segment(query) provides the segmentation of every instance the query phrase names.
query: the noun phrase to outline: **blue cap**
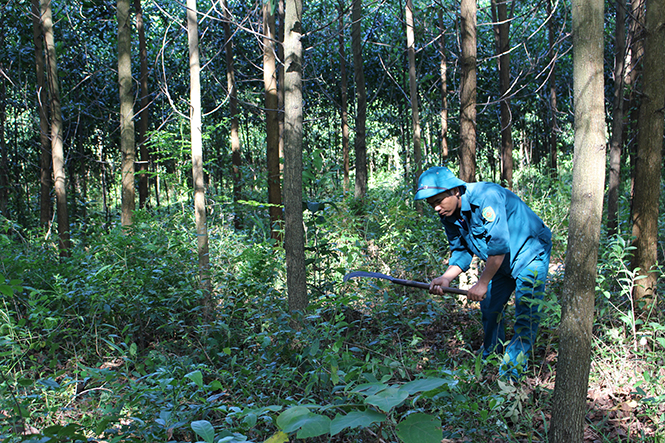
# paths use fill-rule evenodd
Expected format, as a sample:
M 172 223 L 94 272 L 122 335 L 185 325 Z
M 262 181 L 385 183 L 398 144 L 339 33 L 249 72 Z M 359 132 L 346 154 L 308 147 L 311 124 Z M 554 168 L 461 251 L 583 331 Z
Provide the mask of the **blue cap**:
M 462 193 L 466 187 L 466 183 L 457 177 L 446 167 L 432 167 L 421 174 L 419 178 L 417 191 L 413 200 L 423 200 L 451 189 L 458 187 L 462 187 Z

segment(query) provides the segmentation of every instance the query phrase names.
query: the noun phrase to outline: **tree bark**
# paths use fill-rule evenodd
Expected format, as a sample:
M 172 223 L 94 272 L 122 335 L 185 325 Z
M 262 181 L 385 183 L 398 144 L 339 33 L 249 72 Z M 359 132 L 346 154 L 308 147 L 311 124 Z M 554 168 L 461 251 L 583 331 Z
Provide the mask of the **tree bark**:
M 242 191 L 241 180 L 241 149 L 239 133 L 237 93 L 234 70 L 234 61 L 232 36 L 230 24 L 232 21 L 232 17 L 227 0 L 222 1 L 224 13 L 223 27 L 225 35 L 225 50 L 227 74 L 227 85 L 229 96 L 229 109 L 231 120 L 232 171 L 233 181 L 233 197 L 236 204 L 241 198 Z M 234 225 L 236 229 L 242 229 L 242 219 L 240 215 L 240 211 L 236 210 L 234 216 Z
M 413 145 L 415 173 L 414 184 L 416 183 L 422 171 L 422 158 L 421 135 L 418 100 L 415 55 L 415 41 L 413 9 L 413 0 L 406 0 L 405 15 L 406 25 L 407 48 L 409 71 L 409 83 L 412 117 Z
M 66 176 L 65 172 L 63 128 L 55 42 L 52 18 L 51 0 L 40 0 L 41 21 L 46 47 L 46 61 L 48 68 L 48 79 L 51 115 L 51 147 L 58 228 L 60 256 L 68 256 L 70 248 L 69 216 L 67 206 Z
M 513 150 L 512 127 L 512 116 L 509 97 L 511 77 L 510 76 L 510 40 L 509 35 L 511 18 L 508 15 L 507 0 L 498 0 L 497 5 L 498 27 L 498 50 L 499 62 L 500 104 L 501 140 L 501 156 L 502 160 L 501 177 L 501 184 L 509 189 L 513 189 Z
M 0 215 L 9 219 L 8 206 L 9 193 L 8 164 L 8 155 L 5 137 L 6 113 L 6 92 L 5 79 L 3 76 L 0 80 Z M 4 44 L 2 35 L 0 35 L 0 48 Z M 3 67 L 0 62 L 0 71 Z
M 205 188 L 203 166 L 201 94 L 199 45 L 197 8 L 196 0 L 187 0 L 187 22 L 190 74 L 190 133 L 192 164 L 192 171 L 194 190 L 195 219 L 197 242 L 197 251 L 199 268 L 200 288 L 203 293 L 203 317 L 207 320 L 211 319 L 214 308 L 212 301 L 212 286 L 210 277 L 209 248 L 206 215 Z
M 284 149 L 285 158 L 284 173 L 285 233 L 285 246 L 287 273 L 288 304 L 290 312 L 304 311 L 308 303 L 304 247 L 304 234 L 302 208 L 302 145 L 303 113 L 302 86 L 302 0 L 285 0 L 285 26 L 284 45 L 285 67 L 285 104 Z
M 443 18 L 443 9 L 438 7 L 438 18 L 440 33 L 439 41 L 441 58 L 440 67 L 441 90 L 442 98 L 442 105 L 440 113 L 441 127 L 440 163 L 442 164 L 448 159 L 449 151 L 447 138 L 448 126 L 448 104 L 447 97 L 448 93 L 447 84 L 447 63 L 445 43 L 445 28 Z
M 551 430 L 551 443 L 581 442 L 583 438 L 590 362 L 598 252 L 601 222 L 605 173 L 605 144 L 603 53 L 603 30 L 604 0 L 573 0 L 572 7 L 573 41 L 573 83 L 575 122 L 572 197 L 569 218 L 568 249 L 566 255 L 564 284 L 561 298 L 562 316 L 559 331 L 559 353 L 553 403 Z
M 632 262 L 632 269 L 640 268 L 638 274 L 644 278 L 636 282 L 633 295 L 636 300 L 645 299 L 651 305 L 655 302 L 657 275 L 653 268 L 657 263 L 658 241 L 658 223 L 664 126 L 665 88 L 665 61 L 662 57 L 662 51 L 665 46 L 665 4 L 660 0 L 646 0 L 646 33 L 644 49 L 642 92 L 638 123 L 638 133 L 632 218 L 635 251 Z
M 550 115 L 549 126 L 549 136 L 546 138 L 549 146 L 549 162 L 550 176 L 555 179 L 558 177 L 558 132 L 559 130 L 557 120 L 558 109 L 557 104 L 556 69 L 556 63 L 557 55 L 555 34 L 556 30 L 556 23 L 553 8 L 553 4 L 554 0 L 547 0 L 546 4 L 548 17 L 548 37 L 550 64 L 549 91 L 549 111 Z
M 346 67 L 344 36 L 344 18 L 343 13 L 345 6 L 343 0 L 339 0 L 339 24 L 338 29 L 339 49 L 341 88 L 340 107 L 342 140 L 343 162 L 343 184 L 345 193 L 349 191 L 349 171 L 350 167 L 349 150 L 349 135 L 348 112 L 348 85 Z
M 268 197 L 271 226 L 271 237 L 279 243 L 283 241 L 281 233 L 282 209 L 282 200 L 280 176 L 280 158 L 279 154 L 280 134 L 278 111 L 279 104 L 275 48 L 276 37 L 275 30 L 275 15 L 270 2 L 263 2 L 263 58 L 264 70 L 263 74 L 264 86 L 264 100 L 266 111 L 266 132 L 268 183 Z
M 620 1 L 616 3 L 615 40 L 614 93 L 612 112 L 612 132 L 609 147 L 609 175 L 607 208 L 608 216 L 607 226 L 609 237 L 616 236 L 618 228 L 618 207 L 621 165 L 621 153 L 623 145 L 624 113 L 623 103 L 624 99 L 624 79 L 626 48 L 626 34 L 625 30 L 626 6 L 624 2 Z
M 149 116 L 150 94 L 148 90 L 148 75 L 147 48 L 143 13 L 141 5 L 141 0 L 134 0 L 134 4 L 136 16 L 136 27 L 139 40 L 140 78 L 139 85 L 140 107 L 137 131 L 137 135 L 140 157 L 140 162 L 138 163 L 139 207 L 144 208 L 147 204 L 149 192 L 149 178 L 148 173 L 150 160 L 147 145 L 147 133 L 149 125 Z
M 135 207 L 135 188 L 134 184 L 135 160 L 135 133 L 133 115 L 132 75 L 131 68 L 131 24 L 129 10 L 129 0 L 117 0 L 118 37 L 118 72 L 120 107 L 120 135 L 122 158 L 121 170 L 122 184 L 121 222 L 123 227 L 131 226 Z
M 366 119 L 367 105 L 365 81 L 362 52 L 361 22 L 362 18 L 362 0 L 353 0 L 352 11 L 352 42 L 356 91 L 357 110 L 355 122 L 355 138 L 354 142 L 355 152 L 355 189 L 354 196 L 358 199 L 362 199 L 366 196 L 368 177 L 367 172 L 366 149 Z
M 477 52 L 476 45 L 476 35 L 477 11 L 476 0 L 461 0 L 461 64 L 460 93 L 460 170 L 459 177 L 466 182 L 474 182 L 476 171 L 476 99 L 477 95 L 476 84 L 476 56 Z

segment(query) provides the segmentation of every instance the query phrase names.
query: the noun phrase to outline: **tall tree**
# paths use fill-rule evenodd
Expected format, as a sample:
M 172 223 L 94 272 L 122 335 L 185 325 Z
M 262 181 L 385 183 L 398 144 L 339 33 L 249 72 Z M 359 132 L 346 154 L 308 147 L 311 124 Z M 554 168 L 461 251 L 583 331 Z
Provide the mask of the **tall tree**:
M 40 18 L 41 14 L 40 9 L 39 0 L 32 0 L 33 39 L 35 46 L 35 58 L 37 97 L 37 105 L 39 116 L 40 138 L 40 226 L 47 229 L 51 220 L 52 212 L 51 195 L 51 156 L 49 136 L 48 105 L 47 87 L 45 77 L 45 65 L 43 35 Z
M 8 190 L 9 186 L 8 171 L 8 159 L 7 146 L 5 140 L 6 112 L 6 88 L 4 75 L 0 75 L 0 216 L 4 216 L 5 218 L 9 218 L 8 209 L 8 204 L 9 194 Z M 2 47 L 4 38 L 0 34 L 0 47 Z M 0 74 L 3 74 L 3 66 L 0 62 Z
M 551 427 L 551 443 L 581 442 L 583 438 L 590 361 L 599 240 L 601 223 L 605 172 L 605 143 L 603 53 L 603 30 L 604 0 L 572 0 L 573 50 L 574 136 L 573 187 L 569 217 L 568 246 L 565 262 L 565 275 L 561 301 L 562 314 L 559 329 L 559 355 L 557 365 Z
M 443 164 L 447 159 L 449 153 L 447 137 L 448 125 L 448 101 L 447 97 L 448 93 L 447 84 L 447 61 L 445 43 L 445 33 L 446 29 L 444 25 L 443 14 L 443 8 L 438 8 L 438 19 L 440 35 L 439 39 L 440 57 L 441 55 L 440 68 L 441 89 L 442 99 L 442 104 L 440 113 L 441 127 L 440 164 Z
M 557 147 L 558 143 L 558 135 L 559 129 L 557 119 L 558 112 L 557 107 L 556 65 L 558 55 L 555 34 L 556 36 L 556 24 L 553 5 L 554 0 L 547 0 L 546 3 L 548 18 L 548 34 L 549 56 L 550 69 L 549 78 L 549 135 L 547 140 L 549 147 L 549 162 L 550 176 L 554 178 L 558 177 L 558 151 Z
M 210 275 L 208 235 L 206 217 L 205 188 L 203 166 L 201 93 L 198 24 L 196 0 L 187 0 L 187 6 L 186 10 L 189 52 L 190 80 L 190 133 L 192 164 L 192 171 L 194 190 L 195 219 L 197 242 L 197 251 L 199 267 L 200 287 L 203 292 L 203 302 L 204 318 L 209 320 L 214 308 L 212 301 L 212 287 Z
M 626 37 L 625 28 L 626 6 L 624 1 L 616 1 L 615 38 L 614 93 L 612 109 L 612 130 L 609 148 L 609 174 L 607 207 L 608 217 L 607 225 L 609 237 L 616 235 L 618 228 L 618 208 L 621 162 L 621 154 L 623 145 L 624 111 L 623 103 L 624 99 L 624 78 L 626 50 Z
M 513 150 L 512 127 L 512 116 L 509 97 L 511 77 L 510 76 L 510 40 L 509 35 L 511 18 L 508 15 L 507 0 L 493 0 L 493 4 L 496 5 L 497 31 L 498 36 L 497 43 L 497 54 L 499 58 L 499 79 L 500 101 L 501 143 L 501 184 L 511 190 L 513 183 Z
M 224 13 L 223 27 L 225 35 L 225 44 L 224 46 L 226 59 L 227 79 L 227 85 L 229 97 L 229 110 L 231 118 L 231 136 L 232 158 L 233 192 L 234 202 L 238 202 L 241 198 L 242 189 L 241 182 L 241 151 L 238 116 L 238 106 L 237 93 L 234 69 L 233 37 L 230 25 L 233 19 L 227 0 L 222 0 L 222 5 Z M 239 211 L 235 210 L 234 223 L 236 229 L 242 228 L 242 219 Z
M 148 75 L 149 77 L 147 54 L 147 49 L 143 11 L 141 4 L 141 0 L 134 0 L 134 5 L 136 17 L 136 27 L 139 40 L 139 58 L 140 62 L 139 101 L 140 107 L 137 131 L 137 136 L 140 158 L 138 165 L 139 208 L 144 208 L 148 199 L 149 180 L 147 172 L 148 172 L 150 160 L 147 145 L 147 133 L 149 125 L 149 114 L 150 94 L 148 90 Z
M 304 311 L 308 303 L 305 262 L 302 205 L 302 139 L 303 119 L 302 74 L 303 56 L 301 39 L 302 35 L 302 0 L 285 0 L 285 32 L 284 36 L 285 80 L 284 84 L 285 96 L 284 153 L 285 246 L 287 275 L 288 303 L 290 312 Z
M 274 0 L 263 0 L 263 60 L 264 100 L 266 116 L 266 149 L 268 177 L 268 198 L 271 227 L 271 237 L 281 242 L 281 228 L 280 223 L 282 219 L 282 198 L 280 178 L 280 157 L 279 152 L 280 134 L 278 114 L 279 108 L 275 45 L 276 40 L 275 27 L 275 18 L 274 9 L 276 5 Z
M 348 86 L 346 66 L 344 30 L 344 8 L 345 10 L 344 0 L 339 0 L 338 7 L 338 31 L 340 71 L 341 92 L 340 101 L 340 109 L 342 141 L 343 161 L 343 180 L 345 193 L 349 190 L 349 135 L 348 112 Z
M 639 275 L 643 278 L 636 282 L 633 295 L 635 299 L 647 298 L 651 303 L 655 301 L 657 274 L 653 268 L 657 264 L 658 248 L 658 220 L 662 161 L 665 97 L 665 61 L 662 56 L 662 51 L 665 46 L 665 5 L 662 0 L 646 0 L 646 17 L 642 90 L 638 124 L 638 141 L 635 169 L 635 184 L 633 197 L 632 218 L 635 251 L 632 262 L 633 269 L 639 269 Z
M 129 11 L 130 7 L 129 0 L 117 0 L 118 42 L 118 72 L 120 107 L 120 138 L 122 158 L 121 164 L 122 200 L 121 220 L 122 226 L 126 227 L 132 224 L 133 214 L 135 207 L 135 188 L 134 183 L 135 161 L 135 133 L 133 117 L 133 105 L 131 59 L 131 24 Z
M 367 102 L 362 50 L 361 19 L 362 21 L 362 0 L 353 0 L 352 9 L 352 44 L 354 64 L 354 72 L 356 91 L 356 97 L 357 109 L 355 123 L 355 137 L 354 141 L 355 153 L 355 197 L 360 199 L 364 198 L 367 191 L 367 186 L 368 178 L 367 174 L 366 147 L 366 124 Z
M 60 253 L 63 257 L 69 255 L 70 244 L 69 217 L 67 206 L 67 196 L 64 151 L 63 130 L 58 72 L 55 41 L 52 17 L 51 0 L 40 0 L 41 22 L 46 48 L 46 61 L 48 68 L 48 80 L 51 116 L 51 149 L 55 191 Z
M 409 86 L 410 94 L 413 137 L 413 147 L 415 167 L 415 184 L 422 171 L 422 162 L 421 133 L 419 113 L 417 84 L 415 56 L 415 38 L 414 25 L 413 0 L 406 0 L 405 14 L 406 22 L 407 51 L 408 57 Z
M 467 182 L 475 182 L 476 168 L 476 109 L 477 89 L 476 68 L 477 40 L 476 36 L 477 12 L 476 0 L 461 0 L 460 6 L 461 58 L 460 98 L 460 170 L 459 175 L 461 179 Z

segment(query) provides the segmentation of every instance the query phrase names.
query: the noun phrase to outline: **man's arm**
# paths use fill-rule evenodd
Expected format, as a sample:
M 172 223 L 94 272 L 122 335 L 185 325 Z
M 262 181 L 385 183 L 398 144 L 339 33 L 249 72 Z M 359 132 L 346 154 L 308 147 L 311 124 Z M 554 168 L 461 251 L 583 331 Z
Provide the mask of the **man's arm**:
M 475 301 L 481 301 L 485 298 L 488 288 L 489 283 L 501 266 L 505 257 L 505 253 L 500 255 L 490 255 L 486 261 L 485 267 L 476 284 L 469 289 L 467 295 L 468 299 Z

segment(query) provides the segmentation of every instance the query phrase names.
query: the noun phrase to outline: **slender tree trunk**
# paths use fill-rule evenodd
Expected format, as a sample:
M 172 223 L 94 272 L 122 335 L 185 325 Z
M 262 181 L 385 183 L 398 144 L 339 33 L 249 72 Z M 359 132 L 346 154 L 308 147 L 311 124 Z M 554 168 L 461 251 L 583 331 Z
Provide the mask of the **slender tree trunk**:
M 415 39 L 413 9 L 413 0 L 406 0 L 405 17 L 406 23 L 407 48 L 409 71 L 409 78 L 410 96 L 412 116 L 413 146 L 415 169 L 415 180 L 416 182 L 422 171 L 422 160 L 421 133 L 419 113 L 415 56 Z
M 643 84 L 639 115 L 637 149 L 632 219 L 635 250 L 632 262 L 632 269 L 639 269 L 639 275 L 644 277 L 636 282 L 633 295 L 636 300 L 645 299 L 650 305 L 655 304 L 656 287 L 658 273 L 653 269 L 658 260 L 658 223 L 664 126 L 665 90 L 665 61 L 662 57 L 662 52 L 665 47 L 665 4 L 660 0 L 646 0 L 646 35 L 644 49 Z
M 549 162 L 550 176 L 555 179 L 558 177 L 558 132 L 557 113 L 558 115 L 557 102 L 556 71 L 557 48 L 556 50 L 556 24 L 553 6 L 554 0 L 547 0 L 546 5 L 549 19 L 548 24 L 548 31 L 549 53 L 551 69 L 549 80 L 549 112 L 550 116 L 549 125 L 549 135 L 548 139 L 549 149 Z
M 605 172 L 605 144 L 603 53 L 603 30 L 604 0 L 573 0 L 572 7 L 573 41 L 573 86 L 575 113 L 575 129 L 572 197 L 569 218 L 568 250 L 566 254 L 564 286 L 561 299 L 562 315 L 559 331 L 559 348 L 551 424 L 551 443 L 582 442 L 586 410 L 586 402 L 590 364 L 598 249 L 601 223 Z
M 198 22 L 196 0 L 187 0 L 187 22 L 189 53 L 190 77 L 190 131 L 192 163 L 192 171 L 194 190 L 195 219 L 197 238 L 197 247 L 200 282 L 200 287 L 203 292 L 203 317 L 209 321 L 215 308 L 212 301 L 212 286 L 210 277 L 209 248 L 206 215 L 205 188 L 203 166 L 201 94 Z
M 275 30 L 275 16 L 270 2 L 263 2 L 263 52 L 264 70 L 263 74 L 266 115 L 266 130 L 268 185 L 268 197 L 271 226 L 271 237 L 281 243 L 282 200 L 280 177 L 280 159 L 279 152 L 280 134 L 278 112 L 279 105 L 275 48 L 276 37 Z
M 0 80 L 0 216 L 7 218 L 9 218 L 8 209 L 8 203 L 9 195 L 8 190 L 9 186 L 8 171 L 8 156 L 5 138 L 6 114 L 6 92 L 5 79 L 3 76 Z M 0 47 L 2 47 L 4 38 L 0 34 Z M 0 62 L 0 71 L 3 67 Z
M 141 0 L 134 0 L 134 4 L 136 16 L 136 26 L 139 39 L 140 77 L 139 86 L 140 84 L 140 106 L 137 137 L 139 146 L 140 160 L 138 164 L 139 196 L 139 207 L 144 208 L 148 200 L 149 190 L 149 178 L 148 173 L 150 160 L 147 145 L 147 134 L 149 123 L 149 115 L 150 95 L 148 89 L 148 74 L 147 47 L 145 35 L 145 29 L 142 9 L 141 4 Z
M 51 193 L 51 156 L 49 136 L 48 105 L 48 90 L 45 78 L 45 60 L 44 55 L 43 32 L 40 18 L 41 14 L 39 0 L 32 0 L 33 39 L 35 46 L 35 57 L 37 97 L 37 104 L 39 115 L 40 141 L 40 226 L 46 230 L 50 225 L 52 214 Z
M 362 39 L 361 30 L 362 8 L 362 0 L 353 0 L 352 11 L 352 42 L 356 91 L 357 110 L 355 128 L 355 154 L 356 158 L 355 167 L 355 190 L 354 194 L 356 198 L 362 199 L 366 196 L 368 179 L 367 172 L 366 147 L 366 117 L 367 105 L 365 81 L 362 52 Z
M 303 111 L 302 88 L 302 70 L 303 58 L 301 37 L 302 9 L 302 0 L 285 0 L 285 33 L 284 38 L 285 72 L 285 116 L 284 139 L 285 154 L 284 177 L 285 225 L 285 245 L 287 272 L 288 303 L 290 312 L 304 311 L 308 303 L 304 247 L 304 235 L 302 209 L 302 147 Z
M 501 174 L 501 184 L 509 189 L 513 188 L 513 150 L 512 127 L 512 116 L 509 97 L 511 77 L 510 76 L 510 42 L 509 35 L 511 18 L 508 15 L 507 0 L 497 0 L 498 29 L 498 44 L 500 92 L 501 150 L 502 165 Z
M 476 173 L 476 99 L 477 95 L 476 84 L 476 33 L 477 11 L 476 0 L 461 0 L 461 68 L 460 91 L 460 170 L 459 177 L 466 182 L 474 182 Z
M 46 60 L 48 68 L 48 76 L 51 108 L 51 148 L 54 178 L 60 254 L 62 256 L 68 256 L 70 247 L 69 217 L 67 206 L 66 176 L 65 171 L 63 132 L 63 124 L 61 110 L 59 85 L 56 54 L 51 5 L 51 0 L 40 0 L 41 18 L 41 24 L 44 34 L 46 49 Z
M 624 103 L 626 107 L 624 111 L 624 115 L 627 119 L 625 130 L 625 139 L 632 142 L 627 144 L 629 156 L 631 175 L 631 185 L 630 187 L 632 195 L 634 189 L 636 154 L 635 140 L 637 139 L 638 118 L 640 98 L 638 91 L 640 89 L 639 84 L 642 72 L 642 60 L 644 52 L 645 16 L 645 4 L 646 0 L 631 0 L 631 11 L 629 24 L 628 28 L 629 34 L 627 46 L 627 55 L 625 63 L 625 75 L 624 80 L 628 94 L 628 98 Z
M 277 32 L 278 33 L 277 56 L 279 61 L 278 72 L 278 104 L 279 112 L 278 116 L 279 124 L 279 132 L 280 136 L 279 141 L 279 153 L 280 159 L 284 159 L 284 96 L 285 92 L 284 87 L 285 74 L 284 65 L 284 30 L 285 26 L 284 19 L 284 0 L 277 0 L 278 12 L 280 25 Z M 280 172 L 283 176 L 283 170 L 284 166 L 282 162 L 280 162 Z
M 617 234 L 618 226 L 618 208 L 621 162 L 621 154 L 623 143 L 624 113 L 623 103 L 624 99 L 624 72 L 626 52 L 626 37 L 625 28 L 626 6 L 623 1 L 616 2 L 615 39 L 614 93 L 612 113 L 612 132 L 610 140 L 608 198 L 607 206 L 608 218 L 607 224 L 608 230 L 608 236 L 612 237 Z
M 135 160 L 135 134 L 133 116 L 133 105 L 131 59 L 131 24 L 129 10 L 129 0 L 117 0 L 118 37 L 118 71 L 120 106 L 120 135 L 122 158 L 121 170 L 122 184 L 122 204 L 121 221 L 123 227 L 131 226 L 135 207 L 135 188 L 134 184 Z
M 349 192 L 349 171 L 350 167 L 349 150 L 349 135 L 348 112 L 348 85 L 346 67 L 344 36 L 344 20 L 343 13 L 345 6 L 342 0 L 340 0 L 338 9 L 339 13 L 339 24 L 338 28 L 340 68 L 341 86 L 340 111 L 341 118 L 343 161 L 343 175 L 344 191 Z
M 223 25 L 225 36 L 225 48 L 227 75 L 227 85 L 229 96 L 229 110 L 231 118 L 231 135 L 232 157 L 233 193 L 235 203 L 241 200 L 242 189 L 241 184 L 241 147 L 240 142 L 237 103 L 237 93 L 234 70 L 234 61 L 232 36 L 230 24 L 232 21 L 232 16 L 228 5 L 227 0 L 223 0 L 224 18 Z M 240 215 L 240 211 L 236 210 L 234 218 L 234 225 L 236 229 L 242 229 L 242 219 Z
M 440 66 L 441 92 L 442 96 L 442 105 L 440 114 L 441 124 L 441 130 L 440 163 L 442 164 L 448 159 L 449 151 L 447 138 L 448 126 L 448 104 L 447 97 L 448 93 L 447 84 L 447 63 L 445 43 L 445 33 L 446 29 L 444 25 L 442 8 L 438 8 L 438 18 L 440 33 L 440 39 L 439 39 L 441 59 Z

